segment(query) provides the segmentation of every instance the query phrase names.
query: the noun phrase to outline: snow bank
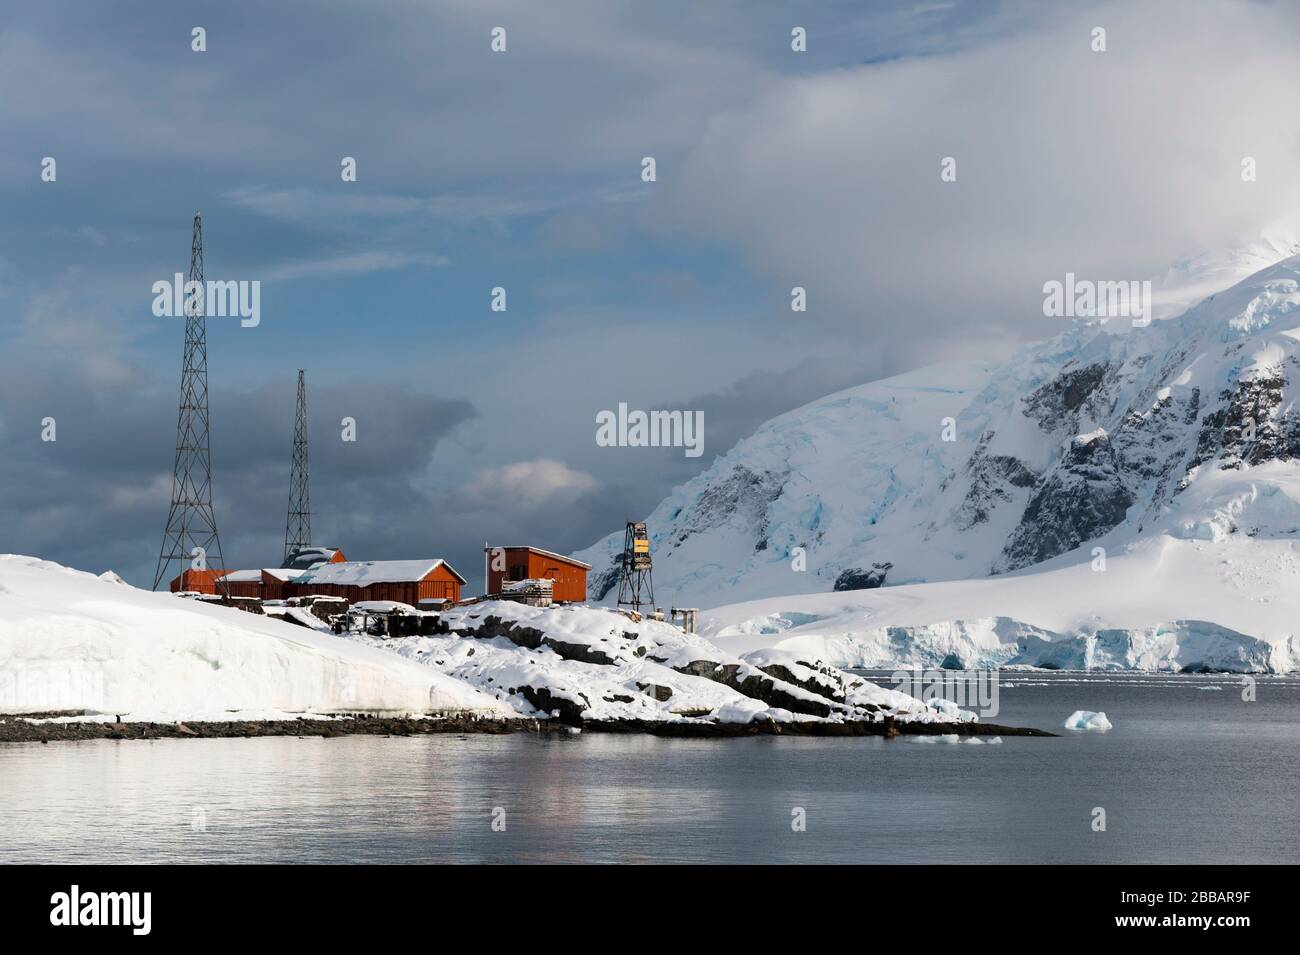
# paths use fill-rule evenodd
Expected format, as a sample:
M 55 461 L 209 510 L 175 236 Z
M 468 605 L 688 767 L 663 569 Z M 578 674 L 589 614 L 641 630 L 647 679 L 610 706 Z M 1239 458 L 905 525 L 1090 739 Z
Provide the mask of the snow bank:
M 772 718 L 773 710 L 760 701 L 746 697 L 741 697 L 722 704 L 710 715 L 721 722 L 736 723 L 748 723 L 767 718 Z M 781 722 L 789 722 L 794 717 L 788 711 L 781 710 L 785 717 Z
M 427 667 L 416 666 L 394 655 L 267 618 L 127 586 L 33 558 L 0 554 L 0 712 L 17 713 L 84 709 L 138 719 L 230 718 L 231 712 L 283 713 L 316 712 L 436 713 L 463 712 L 504 715 L 514 712 L 474 688 Z
M 351 604 L 351 609 L 363 612 L 376 613 L 387 613 L 396 611 L 401 613 L 410 614 L 417 613 L 416 608 L 409 604 L 403 602 L 388 600 L 370 600 L 368 601 L 359 601 Z

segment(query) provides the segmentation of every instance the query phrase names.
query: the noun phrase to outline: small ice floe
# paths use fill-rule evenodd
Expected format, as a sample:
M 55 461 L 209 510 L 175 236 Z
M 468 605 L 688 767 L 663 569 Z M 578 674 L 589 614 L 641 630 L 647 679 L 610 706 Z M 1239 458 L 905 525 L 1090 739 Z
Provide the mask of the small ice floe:
M 1112 725 L 1104 712 L 1099 712 L 1076 710 L 1063 722 L 1063 727 L 1067 729 L 1104 732 L 1112 729 Z
M 1002 741 L 1001 737 L 992 737 L 988 739 L 976 736 L 972 736 L 964 739 L 965 744 L 992 745 L 1000 745 Z
M 932 744 L 942 743 L 955 744 L 961 742 L 961 737 L 956 734 L 945 734 L 941 735 L 919 735 L 911 737 L 914 742 Z

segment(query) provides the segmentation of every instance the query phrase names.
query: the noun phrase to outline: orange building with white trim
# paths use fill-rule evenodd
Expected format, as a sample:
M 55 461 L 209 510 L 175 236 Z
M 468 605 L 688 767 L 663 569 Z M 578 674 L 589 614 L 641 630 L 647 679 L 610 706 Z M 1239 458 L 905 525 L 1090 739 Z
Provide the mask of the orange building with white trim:
M 529 579 L 549 579 L 553 581 L 552 600 L 563 602 L 584 602 L 587 597 L 587 574 L 592 565 L 544 549 L 528 546 L 490 547 L 485 547 L 486 579 L 486 593 L 490 595 L 500 594 L 505 582 Z

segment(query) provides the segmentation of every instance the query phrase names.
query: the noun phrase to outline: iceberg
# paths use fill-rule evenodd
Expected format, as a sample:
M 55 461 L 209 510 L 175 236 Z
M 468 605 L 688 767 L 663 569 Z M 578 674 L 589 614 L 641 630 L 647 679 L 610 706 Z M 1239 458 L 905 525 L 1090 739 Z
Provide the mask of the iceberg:
M 1082 710 L 1076 710 L 1061 724 L 1067 729 L 1103 732 L 1112 729 L 1112 725 L 1104 712 L 1097 712 Z

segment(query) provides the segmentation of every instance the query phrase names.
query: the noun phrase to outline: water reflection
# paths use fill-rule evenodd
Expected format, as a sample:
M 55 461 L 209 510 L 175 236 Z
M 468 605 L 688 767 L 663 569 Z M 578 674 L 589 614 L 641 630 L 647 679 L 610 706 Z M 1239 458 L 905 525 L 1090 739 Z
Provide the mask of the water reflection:
M 761 738 L 705 741 L 602 735 L 114 741 L 0 746 L 0 859 L 11 862 L 379 862 L 641 861 L 1026 862 L 1293 861 L 1300 846 L 1293 822 L 1300 805 L 1300 680 L 1263 681 L 1258 704 L 1243 705 L 1235 692 L 1200 692 L 1204 679 L 1088 680 L 1036 675 L 1003 687 L 1003 721 L 1053 727 L 1075 707 L 1108 711 L 1115 731 L 1045 740 L 1007 738 L 1001 746 L 921 745 L 903 740 Z M 1096 804 L 1107 807 L 1109 832 L 1092 833 L 1088 813 Z M 792 808 L 806 809 L 807 831 L 791 831 Z M 494 809 L 504 810 L 504 831 L 493 831 Z

